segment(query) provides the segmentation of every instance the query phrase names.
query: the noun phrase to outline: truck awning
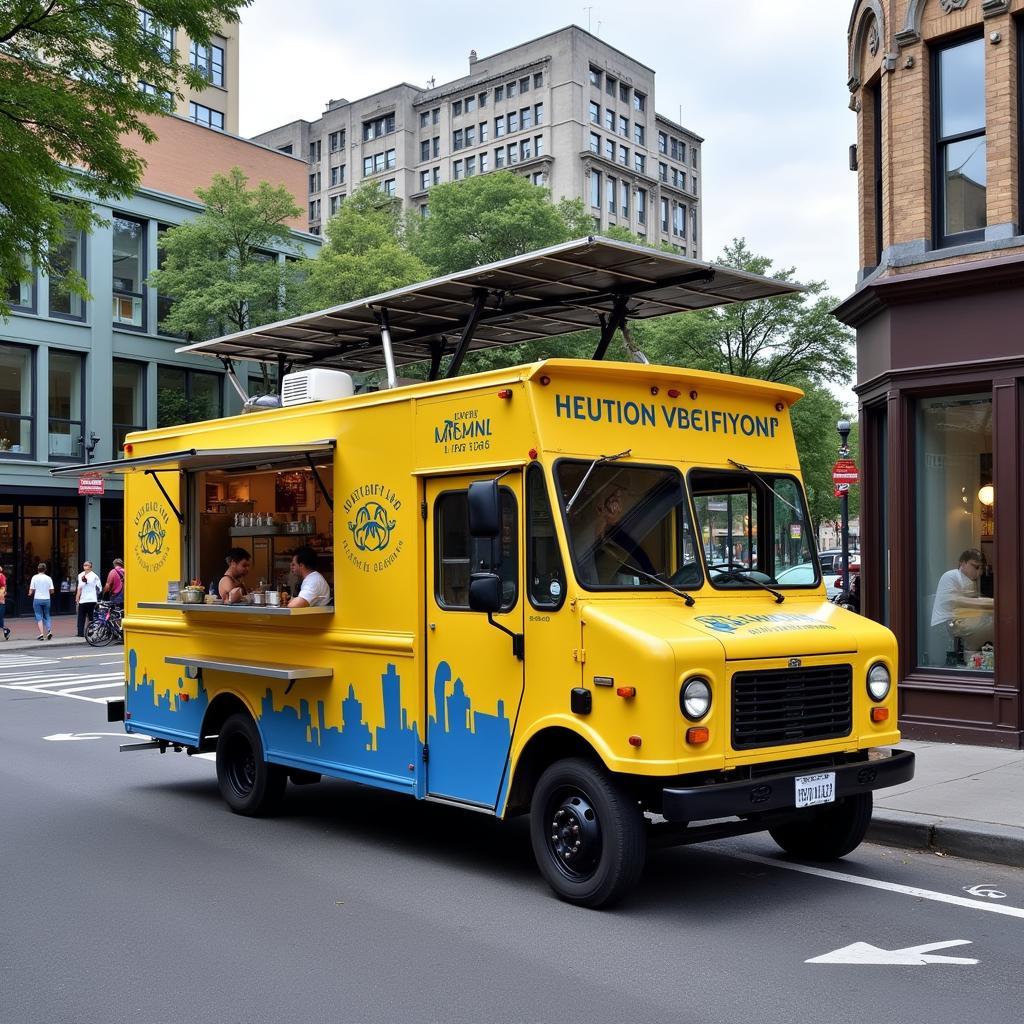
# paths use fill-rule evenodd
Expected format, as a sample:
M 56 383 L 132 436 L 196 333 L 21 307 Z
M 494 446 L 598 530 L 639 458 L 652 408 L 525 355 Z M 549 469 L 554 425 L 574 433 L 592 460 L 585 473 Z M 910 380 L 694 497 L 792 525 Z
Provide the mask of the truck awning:
M 615 329 L 635 320 L 802 292 L 801 286 L 639 245 L 591 236 L 297 317 L 177 348 L 177 352 L 278 364 L 281 369 L 328 367 L 354 372 L 387 369 L 391 376 L 396 365 L 431 361 L 431 378 L 437 377 L 442 357 L 453 356 L 446 375 L 454 376 L 466 351 L 506 346 L 596 328 L 602 331 L 601 355 Z
M 124 475 L 135 472 L 184 471 L 254 468 L 300 458 L 308 461 L 332 456 L 336 442 L 328 439 L 309 442 L 303 444 L 219 449 L 188 449 L 160 454 L 121 459 L 104 462 L 54 468 L 50 470 L 51 476 L 105 476 Z

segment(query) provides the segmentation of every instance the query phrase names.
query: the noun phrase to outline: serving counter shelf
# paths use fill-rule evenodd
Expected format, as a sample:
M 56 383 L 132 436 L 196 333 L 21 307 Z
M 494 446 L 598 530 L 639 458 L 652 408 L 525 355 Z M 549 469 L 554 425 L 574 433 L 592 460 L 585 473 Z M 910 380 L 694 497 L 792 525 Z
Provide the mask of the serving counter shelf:
M 190 613 L 221 615 L 291 617 L 325 615 L 332 615 L 336 609 L 332 606 L 290 608 L 284 607 L 217 604 L 194 604 L 182 602 L 139 602 L 139 609 L 164 610 L 178 610 Z

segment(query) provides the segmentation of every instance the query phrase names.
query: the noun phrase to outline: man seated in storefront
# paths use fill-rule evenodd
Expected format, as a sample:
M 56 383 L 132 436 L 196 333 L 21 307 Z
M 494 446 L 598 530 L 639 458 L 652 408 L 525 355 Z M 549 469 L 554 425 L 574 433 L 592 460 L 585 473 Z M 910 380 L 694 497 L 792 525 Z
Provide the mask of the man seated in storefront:
M 292 554 L 291 571 L 301 580 L 299 594 L 288 602 L 288 608 L 296 608 L 326 606 L 331 603 L 330 587 L 325 578 L 317 569 L 318 559 L 317 552 L 308 546 L 301 546 Z
M 962 640 L 966 648 L 977 650 L 982 644 L 993 640 L 993 614 L 994 602 L 992 598 L 979 596 L 978 581 L 983 564 L 983 554 L 977 549 L 967 549 L 960 555 L 958 567 L 942 574 L 937 586 L 931 620 L 932 626 L 945 625 L 954 637 Z
M 218 590 L 219 595 L 226 604 L 242 603 L 248 593 L 244 580 L 249 571 L 251 564 L 251 554 L 246 549 L 239 547 L 233 547 L 227 553 L 225 558 L 227 569 L 219 581 Z

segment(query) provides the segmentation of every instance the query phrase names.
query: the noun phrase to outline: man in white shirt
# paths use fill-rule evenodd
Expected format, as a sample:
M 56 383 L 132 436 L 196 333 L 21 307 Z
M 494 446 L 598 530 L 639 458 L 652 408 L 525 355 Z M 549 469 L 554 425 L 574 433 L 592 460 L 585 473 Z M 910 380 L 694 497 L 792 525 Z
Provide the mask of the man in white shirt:
M 51 597 L 55 590 L 53 580 L 46 573 L 47 567 L 45 563 L 38 563 L 37 572 L 31 579 L 28 592 L 33 601 L 33 609 L 39 634 L 37 640 L 52 640 Z
M 93 569 L 93 563 L 85 561 L 79 574 L 77 581 L 75 600 L 77 608 L 77 636 L 84 637 L 86 627 L 93 619 L 102 584 L 100 579 Z
M 978 549 L 967 549 L 960 556 L 958 568 L 950 570 L 943 574 L 938 583 L 933 606 L 931 621 L 932 626 L 949 623 L 953 635 L 964 640 L 965 647 L 976 648 L 993 639 L 993 599 L 978 595 L 978 580 L 983 563 L 983 555 Z
M 316 552 L 308 546 L 302 546 L 293 553 L 290 570 L 301 580 L 299 594 L 288 602 L 288 608 L 296 608 L 326 606 L 331 603 L 330 587 L 323 575 L 317 571 L 318 557 Z

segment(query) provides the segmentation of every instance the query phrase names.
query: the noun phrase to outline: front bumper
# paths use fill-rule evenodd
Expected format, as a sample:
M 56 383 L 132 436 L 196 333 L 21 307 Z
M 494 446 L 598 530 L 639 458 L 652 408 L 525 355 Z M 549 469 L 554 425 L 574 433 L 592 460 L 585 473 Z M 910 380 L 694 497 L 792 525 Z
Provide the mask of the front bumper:
M 765 812 L 795 809 L 795 778 L 812 773 L 805 768 L 736 782 L 665 788 L 662 794 L 662 814 L 667 820 L 690 822 L 737 816 L 742 817 Z M 915 754 L 909 750 L 892 749 L 889 756 L 838 766 L 827 770 L 835 772 L 836 799 L 900 784 L 914 778 Z

